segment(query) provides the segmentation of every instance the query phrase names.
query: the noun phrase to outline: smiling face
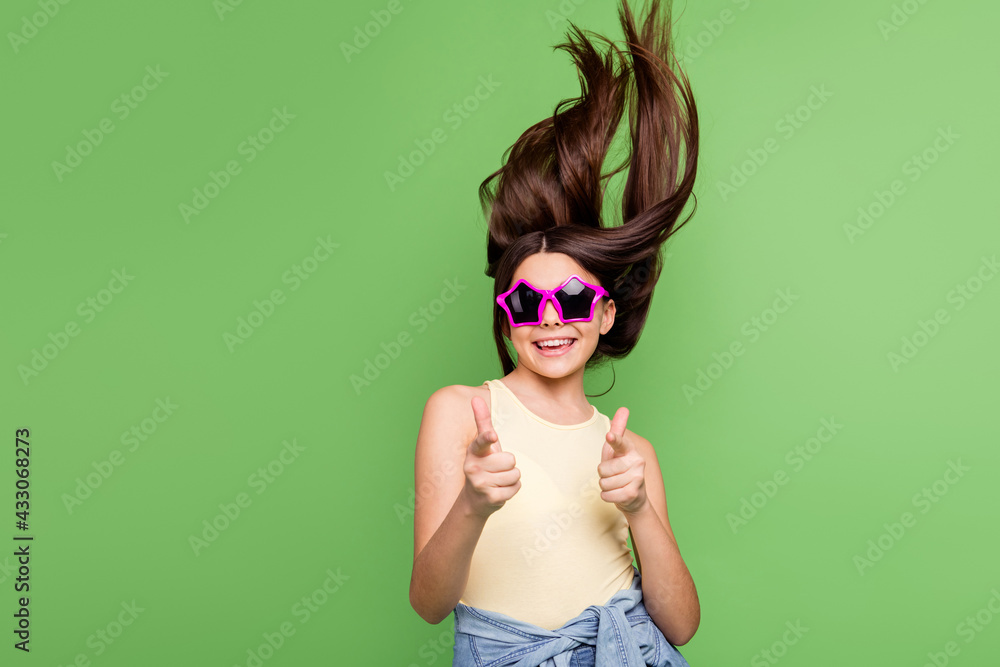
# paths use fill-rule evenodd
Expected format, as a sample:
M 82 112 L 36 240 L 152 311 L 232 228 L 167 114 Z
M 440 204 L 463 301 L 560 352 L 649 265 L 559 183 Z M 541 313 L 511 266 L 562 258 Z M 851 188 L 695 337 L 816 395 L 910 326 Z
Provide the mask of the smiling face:
M 603 297 L 596 303 L 593 320 L 586 321 L 562 322 L 552 301 L 546 301 L 541 324 L 512 327 L 504 313 L 504 332 L 511 341 L 517 353 L 518 364 L 538 374 L 553 378 L 567 376 L 581 369 L 596 349 L 600 336 L 610 330 L 614 322 L 615 306 L 613 300 Z M 594 285 L 600 284 L 596 277 L 584 269 L 567 254 L 545 252 L 531 255 L 520 264 L 505 291 L 522 279 L 541 289 L 555 289 L 573 274 Z M 540 347 L 540 341 L 568 341 L 568 344 L 555 347 Z

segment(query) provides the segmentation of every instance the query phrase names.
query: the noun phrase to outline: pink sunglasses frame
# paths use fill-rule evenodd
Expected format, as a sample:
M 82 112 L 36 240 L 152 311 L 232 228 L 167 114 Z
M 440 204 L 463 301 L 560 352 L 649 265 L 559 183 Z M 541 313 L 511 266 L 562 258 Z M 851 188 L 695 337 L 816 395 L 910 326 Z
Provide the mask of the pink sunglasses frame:
M 559 286 L 551 290 L 544 290 L 536 287 L 524 279 L 520 279 L 508 290 L 496 297 L 496 301 L 507 314 L 509 322 L 512 327 L 541 325 L 547 300 L 551 300 L 562 322 L 589 321 L 593 319 L 596 308 L 596 303 L 602 298 L 606 296 L 610 297 L 610 293 L 601 286 L 591 284 L 585 281 L 579 276 L 575 274 L 569 277 Z M 595 297 L 591 304 L 589 316 L 582 318 L 565 319 L 561 306 L 554 295 L 572 281 L 574 278 L 587 287 L 595 291 Z M 533 322 L 515 323 L 511 312 L 504 299 L 512 293 L 523 283 L 533 290 L 543 295 L 539 304 L 537 321 Z

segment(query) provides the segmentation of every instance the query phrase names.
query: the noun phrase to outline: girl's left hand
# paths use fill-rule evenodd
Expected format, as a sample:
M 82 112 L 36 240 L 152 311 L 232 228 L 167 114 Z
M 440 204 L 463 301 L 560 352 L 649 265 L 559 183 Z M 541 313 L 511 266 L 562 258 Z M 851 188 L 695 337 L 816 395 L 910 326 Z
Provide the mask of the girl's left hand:
M 629 410 L 623 407 L 617 410 L 611 424 L 611 429 L 606 436 L 606 441 L 603 446 L 601 462 L 598 467 L 602 500 L 614 503 L 618 509 L 624 513 L 635 513 L 642 509 L 647 501 L 644 477 L 645 461 L 631 440 L 625 433 Z

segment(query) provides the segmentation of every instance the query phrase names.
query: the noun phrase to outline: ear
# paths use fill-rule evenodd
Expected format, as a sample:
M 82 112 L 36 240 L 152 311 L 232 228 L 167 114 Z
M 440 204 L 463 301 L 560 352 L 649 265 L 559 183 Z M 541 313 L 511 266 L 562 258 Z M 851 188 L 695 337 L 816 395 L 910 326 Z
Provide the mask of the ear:
M 609 298 L 605 306 L 600 330 L 600 334 L 606 334 L 612 327 L 615 319 L 616 307 L 614 300 Z

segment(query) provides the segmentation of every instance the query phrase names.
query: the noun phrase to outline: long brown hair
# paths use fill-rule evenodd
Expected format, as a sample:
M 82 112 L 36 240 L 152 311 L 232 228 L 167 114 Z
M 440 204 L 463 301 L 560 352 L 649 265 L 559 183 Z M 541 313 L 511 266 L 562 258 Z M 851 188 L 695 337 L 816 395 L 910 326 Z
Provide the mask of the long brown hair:
M 627 0 L 622 0 L 618 12 L 628 56 L 607 38 L 589 33 L 610 46 L 603 55 L 574 23 L 570 23 L 566 41 L 553 48 L 566 50 L 574 58 L 581 84 L 581 96 L 559 102 L 553 115 L 528 128 L 504 154 L 504 165 L 481 183 L 478 197 L 488 218 L 487 275 L 494 278 L 494 297 L 509 288 L 514 272 L 525 258 L 539 252 L 563 252 L 599 279 L 616 303 L 616 320 L 610 331 L 602 336 L 586 367 L 595 368 L 609 359 L 624 358 L 638 343 L 662 267 L 661 245 L 695 213 L 676 224 L 690 196 L 695 181 L 698 151 L 697 112 L 690 84 L 673 54 L 669 0 L 661 13 L 659 0 L 651 0 L 639 32 Z M 621 200 L 622 225 L 605 226 L 601 217 L 606 180 L 629 166 Z M 602 173 L 603 164 L 628 102 L 630 142 L 627 158 L 611 172 Z M 494 338 L 505 376 L 515 368 L 504 334 L 508 325 L 504 311 L 494 302 Z

